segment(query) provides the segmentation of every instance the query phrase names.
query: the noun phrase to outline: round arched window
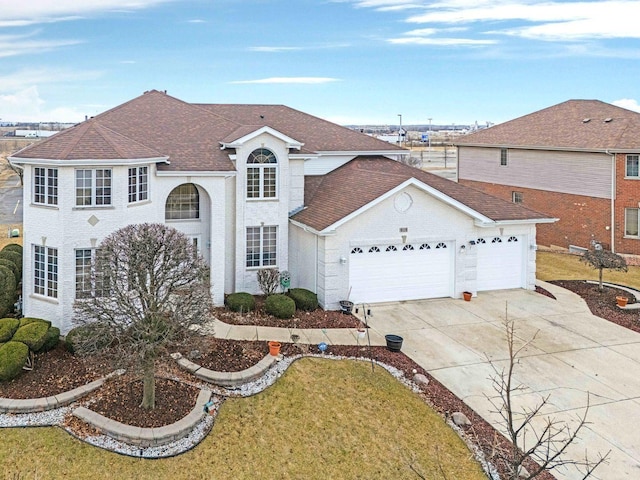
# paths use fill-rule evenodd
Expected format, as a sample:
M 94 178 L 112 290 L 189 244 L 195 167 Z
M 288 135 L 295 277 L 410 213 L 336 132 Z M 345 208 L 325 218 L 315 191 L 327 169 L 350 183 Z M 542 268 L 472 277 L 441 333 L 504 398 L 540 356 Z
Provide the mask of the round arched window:
M 275 198 L 277 195 L 277 160 L 273 152 L 265 148 L 261 148 L 253 151 L 249 156 L 247 160 L 247 198 L 257 199 L 266 198 Z
M 165 220 L 199 219 L 199 193 L 197 187 L 190 183 L 180 185 L 172 190 L 167 199 L 165 206 Z

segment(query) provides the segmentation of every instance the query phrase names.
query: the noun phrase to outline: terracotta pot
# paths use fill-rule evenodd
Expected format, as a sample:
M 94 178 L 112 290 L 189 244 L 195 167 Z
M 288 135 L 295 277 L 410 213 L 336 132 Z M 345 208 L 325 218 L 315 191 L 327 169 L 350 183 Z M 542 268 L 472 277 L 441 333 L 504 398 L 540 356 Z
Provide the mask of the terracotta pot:
M 270 341 L 269 343 L 268 341 L 270 355 L 274 356 L 278 356 L 280 352 L 281 344 L 280 342 L 274 341 Z
M 626 306 L 628 302 L 628 298 L 626 297 L 618 296 L 616 297 L 617 305 L 621 307 L 625 307 Z
M 467 291 L 463 292 L 463 297 L 465 301 L 470 301 L 472 297 L 472 293 L 470 292 L 465 292 Z

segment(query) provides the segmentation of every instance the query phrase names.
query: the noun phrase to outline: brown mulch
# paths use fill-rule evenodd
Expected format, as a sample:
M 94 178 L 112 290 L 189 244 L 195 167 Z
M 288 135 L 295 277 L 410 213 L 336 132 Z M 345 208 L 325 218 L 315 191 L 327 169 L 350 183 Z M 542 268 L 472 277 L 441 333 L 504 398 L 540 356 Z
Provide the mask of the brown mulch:
M 617 307 L 616 296 L 624 296 L 628 298 L 628 304 L 636 303 L 634 296 L 623 290 L 605 286 L 602 292 L 599 289 L 599 285 L 588 283 L 584 281 L 569 280 L 551 281 L 551 283 L 567 289 L 581 296 L 586 302 L 593 314 L 636 332 L 640 333 L 640 310 L 625 310 Z

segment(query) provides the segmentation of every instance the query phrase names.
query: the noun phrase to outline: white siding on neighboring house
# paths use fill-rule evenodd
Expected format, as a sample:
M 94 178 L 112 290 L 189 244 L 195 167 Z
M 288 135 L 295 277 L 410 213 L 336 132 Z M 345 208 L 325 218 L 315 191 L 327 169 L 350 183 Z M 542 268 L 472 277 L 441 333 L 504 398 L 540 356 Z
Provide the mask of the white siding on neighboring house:
M 354 158 L 354 155 L 332 155 L 330 156 L 323 156 L 306 160 L 304 164 L 304 175 L 324 175 L 338 168 Z
M 500 148 L 476 147 L 459 146 L 458 151 L 458 179 L 469 180 L 579 195 L 603 198 L 611 198 L 611 156 L 601 153 L 550 151 L 540 150 L 508 149 L 508 161 L 506 167 L 500 164 Z

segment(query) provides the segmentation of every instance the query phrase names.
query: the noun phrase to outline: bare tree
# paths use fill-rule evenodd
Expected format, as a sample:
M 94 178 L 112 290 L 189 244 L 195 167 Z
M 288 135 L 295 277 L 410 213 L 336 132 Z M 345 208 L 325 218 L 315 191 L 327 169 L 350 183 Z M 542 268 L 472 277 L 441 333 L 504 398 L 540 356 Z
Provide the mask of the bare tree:
M 280 285 L 280 271 L 276 268 L 259 269 L 256 275 L 258 284 L 263 293 L 267 296 L 275 294 L 278 289 Z
M 514 394 L 524 389 L 524 385 L 516 385 L 513 376 L 514 369 L 519 362 L 519 355 L 535 338 L 537 334 L 519 348 L 515 348 L 515 322 L 508 319 L 507 309 L 505 306 L 505 329 L 509 355 L 506 368 L 499 369 L 490 361 L 495 374 L 491 379 L 497 397 L 486 397 L 500 416 L 510 443 L 508 448 L 500 447 L 498 441 L 494 450 L 494 462 L 499 462 L 506 466 L 509 480 L 530 480 L 541 476 L 544 472 L 553 470 L 563 466 L 574 466 L 585 479 L 591 476 L 596 468 L 605 461 L 609 453 L 603 456 L 599 455 L 595 461 L 590 461 L 586 454 L 584 460 L 568 459 L 565 454 L 568 447 L 578 439 L 578 435 L 587 423 L 586 419 L 589 409 L 589 398 L 583 415 L 577 417 L 577 424 L 572 427 L 565 421 L 543 416 L 542 410 L 549 402 L 550 395 L 544 396 L 536 406 L 516 411 L 513 400 Z M 542 427 L 536 427 L 536 423 L 541 423 Z M 539 418 L 543 422 L 536 422 Z
M 93 353 L 108 346 L 111 353 L 122 356 L 143 369 L 143 398 L 141 406 L 148 409 L 155 408 L 155 366 L 157 357 L 165 346 L 188 332 L 190 326 L 201 324 L 209 320 L 211 312 L 211 301 L 208 268 L 196 249 L 186 236 L 173 228 L 160 224 L 137 224 L 128 226 L 113 233 L 104 240 L 99 247 L 92 276 L 92 292 L 86 298 L 77 300 L 74 306 L 76 322 L 81 325 L 92 325 L 97 328 L 88 328 L 78 348 L 81 353 Z
M 581 260 L 595 269 L 599 270 L 599 290 L 603 291 L 603 270 L 605 269 L 621 271 L 627 272 L 627 264 L 625 258 L 608 250 L 603 249 L 598 243 L 596 246 L 583 254 Z

